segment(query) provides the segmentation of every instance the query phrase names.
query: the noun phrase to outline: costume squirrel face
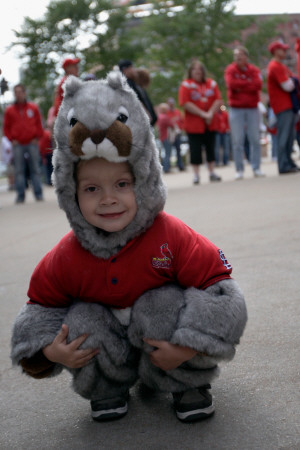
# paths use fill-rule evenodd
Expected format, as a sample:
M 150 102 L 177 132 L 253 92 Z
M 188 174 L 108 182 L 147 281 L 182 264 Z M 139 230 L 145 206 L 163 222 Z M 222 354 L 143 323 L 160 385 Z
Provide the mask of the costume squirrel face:
M 166 194 L 166 189 L 162 181 L 162 172 L 158 153 L 148 117 L 134 92 L 128 85 L 124 76 L 119 71 L 113 71 L 108 74 L 106 79 L 102 80 L 84 82 L 76 77 L 69 76 L 64 85 L 64 98 L 55 123 L 54 132 L 56 143 L 53 160 L 54 169 L 53 180 L 60 207 L 66 212 L 69 222 L 82 246 L 98 257 L 108 258 L 119 251 L 127 242 L 141 233 L 151 225 L 158 212 L 162 210 L 165 202 Z M 126 228 L 119 232 L 107 234 L 87 223 L 80 212 L 76 198 L 76 181 L 74 176 L 77 163 L 82 159 L 91 159 L 97 157 L 102 157 L 112 162 L 122 162 L 127 161 L 131 167 L 135 180 L 135 192 L 138 210 L 134 219 Z

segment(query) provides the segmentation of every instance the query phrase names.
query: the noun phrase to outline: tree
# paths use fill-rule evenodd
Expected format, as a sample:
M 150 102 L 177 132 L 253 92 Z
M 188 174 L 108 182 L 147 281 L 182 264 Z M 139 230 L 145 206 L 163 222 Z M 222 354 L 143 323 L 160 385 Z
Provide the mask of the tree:
M 55 87 L 61 75 L 61 63 L 64 58 L 71 55 L 82 58 L 81 69 L 86 72 L 94 71 L 101 78 L 122 58 L 132 59 L 137 66 L 143 66 L 151 72 L 152 80 L 149 90 L 153 103 L 160 103 L 170 96 L 177 97 L 178 87 L 185 74 L 187 65 L 193 56 L 199 58 L 206 66 L 210 75 L 216 79 L 226 99 L 223 73 L 225 68 L 232 60 L 232 49 L 235 44 L 245 42 L 241 32 L 255 21 L 252 16 L 234 16 L 234 0 L 176 0 L 170 1 L 156 0 L 148 5 L 147 15 L 141 16 L 128 7 L 114 6 L 117 2 L 102 0 L 52 0 L 43 19 L 35 21 L 26 16 L 21 31 L 16 32 L 16 41 L 12 45 L 22 47 L 23 74 L 22 81 L 26 86 L 30 97 L 38 102 L 45 116 L 52 102 Z M 271 25 L 265 28 L 264 22 L 249 39 L 253 57 L 264 46 L 263 42 L 274 33 Z

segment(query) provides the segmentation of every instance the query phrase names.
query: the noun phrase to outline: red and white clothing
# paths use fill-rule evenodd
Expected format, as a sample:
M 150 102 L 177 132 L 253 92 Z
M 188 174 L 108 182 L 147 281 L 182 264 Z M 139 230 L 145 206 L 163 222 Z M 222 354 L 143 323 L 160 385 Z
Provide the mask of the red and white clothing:
M 40 262 L 33 273 L 28 291 L 29 303 L 36 303 L 49 307 L 63 307 L 71 305 L 75 299 L 91 303 L 96 302 L 116 308 L 125 308 L 133 305 L 138 298 L 146 291 L 171 283 L 175 283 L 182 287 L 193 287 L 204 289 L 219 281 L 230 278 L 232 269 L 221 250 L 204 237 L 200 235 L 178 219 L 163 212 L 156 217 L 153 224 L 146 232 L 132 240 L 116 255 L 108 259 L 97 258 L 83 248 L 71 230 Z
M 4 115 L 3 133 L 11 142 L 16 141 L 22 145 L 28 145 L 32 140 L 41 138 L 43 134 L 43 130 L 39 108 L 34 102 L 27 102 L 19 103 L 16 102 L 6 108 Z
M 227 89 L 227 96 L 230 107 L 237 108 L 257 108 L 258 103 L 260 100 L 260 93 L 262 86 L 262 79 L 260 71 L 257 67 L 251 64 L 246 64 L 242 70 L 236 63 L 233 63 L 228 65 L 225 71 L 225 81 Z
M 169 130 L 174 128 L 173 122 L 171 120 L 166 113 L 159 113 L 158 116 L 157 125 L 159 137 L 160 141 L 163 142 L 167 139 L 168 139 L 168 134 Z
M 281 84 L 289 80 L 293 73 L 283 64 L 273 59 L 269 63 L 267 71 L 267 84 L 270 104 L 275 114 L 279 114 L 280 112 L 292 109 L 292 103 L 290 95 L 290 92 L 285 91 L 281 86 Z
M 199 83 L 192 79 L 187 79 L 182 82 L 179 89 L 179 103 L 182 107 L 185 103 L 190 102 L 194 104 L 203 111 L 209 111 L 209 110 L 215 101 L 221 99 L 221 95 L 217 84 L 214 80 L 207 78 L 205 82 Z M 208 127 L 204 119 L 185 110 L 184 123 L 184 129 L 187 133 L 196 134 L 203 133 L 207 130 L 212 131 L 216 131 L 216 123 L 215 114 Z

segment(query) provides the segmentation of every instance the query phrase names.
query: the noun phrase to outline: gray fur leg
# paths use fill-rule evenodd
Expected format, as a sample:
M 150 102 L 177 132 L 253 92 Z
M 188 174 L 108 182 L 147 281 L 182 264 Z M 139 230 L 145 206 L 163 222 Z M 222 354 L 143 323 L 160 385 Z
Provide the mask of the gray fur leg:
M 238 343 L 247 319 L 247 315 L 243 295 L 233 280 L 225 280 L 214 285 L 204 291 L 193 288 L 183 290 L 177 286 L 171 285 L 149 291 L 142 295 L 133 307 L 131 322 L 128 331 L 128 337 L 133 345 L 143 350 L 139 368 L 139 375 L 144 383 L 151 387 L 164 391 L 177 392 L 209 383 L 220 373 L 216 362 L 225 359 L 231 359 L 235 353 L 234 345 Z M 160 340 L 166 340 L 177 345 L 188 346 L 208 355 L 196 355 L 193 359 L 170 371 L 166 372 L 156 367 L 151 363 L 148 355 L 153 349 L 143 341 L 143 337 Z
M 77 302 L 71 307 L 64 321 L 69 326 L 69 334 L 68 338 L 70 341 L 83 334 L 90 334 L 80 348 L 98 348 L 99 352 L 85 368 L 69 370 L 73 375 L 73 387 L 76 392 L 85 398 L 91 399 L 100 398 L 110 398 L 114 393 L 118 392 L 119 394 L 133 385 L 137 378 L 137 371 L 139 356 L 140 352 L 132 347 L 127 338 L 127 328 L 121 325 L 108 308 L 98 304 Z
M 25 358 L 30 359 L 43 348 L 51 343 L 59 332 L 65 316 L 67 312 L 67 308 L 47 308 L 39 305 L 25 304 L 21 309 L 17 316 L 13 325 L 11 344 L 11 358 L 14 365 L 20 364 L 20 361 Z M 63 367 L 56 363 L 50 376 L 56 375 L 61 372 Z

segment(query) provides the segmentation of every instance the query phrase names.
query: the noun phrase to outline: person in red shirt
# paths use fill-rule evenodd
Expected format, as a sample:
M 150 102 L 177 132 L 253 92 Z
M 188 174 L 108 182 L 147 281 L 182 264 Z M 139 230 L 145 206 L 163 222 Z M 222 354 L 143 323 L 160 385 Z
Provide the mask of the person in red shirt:
M 169 107 L 167 103 L 162 103 L 158 106 L 158 110 L 157 123 L 156 123 L 158 130 L 158 136 L 161 143 L 164 149 L 164 156 L 162 162 L 163 169 L 164 173 L 169 173 L 171 168 L 170 163 L 171 152 L 172 148 L 172 144 L 170 138 L 170 132 L 174 130 L 174 125 L 172 121 L 168 115 Z
M 56 89 L 55 93 L 54 104 L 53 103 L 54 109 L 53 113 L 54 117 L 56 117 L 63 98 L 63 89 L 62 87 L 68 76 L 71 75 L 78 77 L 79 73 L 79 68 L 78 64 L 80 63 L 81 59 L 79 58 L 68 58 L 63 61 L 62 67 L 66 73 L 60 81 Z
M 40 112 L 38 107 L 35 103 L 27 101 L 26 94 L 26 89 L 23 84 L 19 84 L 14 87 L 15 103 L 7 107 L 4 113 L 3 130 L 3 134 L 11 141 L 13 148 L 13 157 L 15 172 L 15 186 L 17 194 L 16 203 L 23 203 L 25 199 L 26 180 L 25 173 L 26 162 L 24 158 L 28 158 L 29 173 L 35 198 L 39 201 L 43 199 L 41 176 L 40 171 L 41 161 L 38 144 L 38 140 L 43 136 L 43 130 Z
M 227 166 L 229 162 L 230 144 L 230 131 L 229 118 L 227 110 L 225 105 L 222 105 L 216 115 L 217 121 L 217 128 L 215 142 L 215 158 L 217 166 L 221 165 L 220 158 L 220 147 L 223 151 L 223 166 Z
M 240 46 L 234 49 L 234 62 L 226 67 L 224 76 L 227 89 L 227 94 L 229 106 L 229 116 L 231 135 L 231 141 L 236 170 L 236 180 L 242 180 L 244 172 L 244 158 L 245 136 L 247 136 L 250 146 L 250 162 L 255 177 L 260 177 L 265 175 L 260 169 L 261 157 L 260 134 L 260 117 L 258 107 L 262 85 L 262 78 L 259 69 L 248 62 L 249 55 L 248 50 L 244 47 Z
M 208 384 L 218 374 L 217 361 L 232 358 L 247 320 L 244 298 L 236 282 L 231 278 L 232 268 L 221 249 L 176 218 L 163 212 L 166 195 L 159 156 L 148 117 L 141 103 L 120 72 L 112 71 L 105 80 L 87 83 L 70 79 L 66 81 L 63 105 L 59 112 L 55 129 L 56 148 L 54 152 L 54 184 L 60 205 L 68 216 L 72 229 L 38 264 L 31 278 L 28 293 L 29 300 L 16 318 L 12 340 L 12 359 L 28 374 L 38 378 L 54 375 L 66 367 L 73 376 L 73 387 L 77 393 L 90 400 L 93 419 L 100 421 L 124 416 L 127 412 L 129 389 L 139 378 L 151 388 L 172 393 L 177 417 L 184 422 L 203 419 L 213 415 L 214 407 Z M 82 138 L 78 154 L 76 144 Z
M 182 133 L 183 127 L 183 117 L 182 112 L 176 108 L 175 98 L 169 97 L 167 101 L 169 108 L 167 112 L 168 117 L 170 118 L 173 124 L 173 129 L 169 135 L 169 140 L 170 138 L 171 145 L 175 147 L 177 159 L 177 166 L 180 171 L 184 171 L 184 163 L 182 159 L 181 152 Z
M 188 69 L 188 78 L 181 83 L 179 90 L 179 105 L 183 108 L 185 113 L 184 120 L 184 128 L 188 136 L 190 151 L 190 156 L 194 174 L 193 184 L 199 184 L 200 165 L 202 164 L 202 149 L 205 148 L 206 154 L 206 160 L 208 167 L 211 182 L 222 180 L 214 171 L 215 163 L 215 156 L 214 152 L 216 123 L 215 114 L 222 103 L 221 96 L 217 83 L 206 76 L 206 70 L 203 64 L 197 60 L 193 60 Z
M 287 51 L 289 46 L 279 41 L 274 41 L 268 46 L 269 50 L 273 57 L 268 66 L 267 71 L 267 85 L 270 104 L 276 116 L 277 135 L 277 161 L 279 174 L 297 173 L 300 170 L 291 157 L 295 135 L 295 128 L 296 114 L 293 110 L 293 106 L 291 96 L 291 92 L 295 91 L 296 87 L 292 72 L 288 68 L 283 62 L 285 60 Z

